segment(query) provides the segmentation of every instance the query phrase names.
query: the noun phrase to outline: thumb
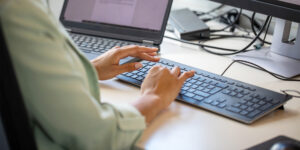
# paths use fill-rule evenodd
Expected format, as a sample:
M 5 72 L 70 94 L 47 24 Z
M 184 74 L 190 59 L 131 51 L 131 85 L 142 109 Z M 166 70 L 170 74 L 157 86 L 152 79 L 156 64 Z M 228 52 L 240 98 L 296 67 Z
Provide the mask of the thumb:
M 136 70 L 137 70 L 143 67 L 143 65 L 139 62 L 132 62 L 134 63 L 130 63 L 124 64 L 119 66 L 118 70 L 119 74 L 126 72 L 130 72 Z

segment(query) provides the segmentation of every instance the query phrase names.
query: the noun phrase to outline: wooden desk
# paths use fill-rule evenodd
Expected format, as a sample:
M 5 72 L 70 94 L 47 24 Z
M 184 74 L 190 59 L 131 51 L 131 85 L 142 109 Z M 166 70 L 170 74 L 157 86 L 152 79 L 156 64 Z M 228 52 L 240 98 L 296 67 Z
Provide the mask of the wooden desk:
M 285 106 L 285 110 L 278 110 L 264 117 L 250 125 L 246 125 L 204 110 L 175 101 L 170 107 L 159 115 L 148 127 L 145 131 L 138 145 L 140 147 L 151 150 L 167 150 L 165 149 L 180 150 L 184 149 L 191 150 L 218 150 L 222 149 L 227 150 L 244 149 L 274 137 L 280 135 L 285 135 L 300 140 L 300 99 L 292 98 Z M 164 39 L 161 50 L 161 57 L 166 58 L 218 74 L 221 74 L 231 61 L 230 57 L 225 57 L 208 54 L 197 47 L 179 43 L 168 39 Z M 234 64 L 227 72 L 225 76 L 262 87 L 278 92 L 285 89 L 295 89 L 300 90 L 300 83 L 294 82 L 281 81 L 273 77 L 266 73 L 241 64 Z M 139 94 L 139 88 L 120 82 L 116 79 L 100 82 L 102 100 L 107 102 L 116 103 L 128 103 L 138 98 Z M 228 43 L 235 45 L 236 48 L 248 42 L 235 41 L 231 39 L 227 41 L 222 41 L 218 46 L 224 46 Z

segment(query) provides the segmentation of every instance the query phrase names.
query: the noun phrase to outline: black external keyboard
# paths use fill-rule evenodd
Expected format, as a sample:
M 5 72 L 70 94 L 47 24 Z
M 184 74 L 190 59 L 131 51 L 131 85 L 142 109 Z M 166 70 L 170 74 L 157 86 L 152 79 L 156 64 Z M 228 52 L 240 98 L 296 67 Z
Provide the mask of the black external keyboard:
M 143 68 L 132 72 L 124 73 L 118 76 L 119 79 L 135 85 L 140 86 L 148 71 L 151 68 L 155 65 L 161 65 L 170 69 L 176 66 L 180 67 L 182 71 L 195 70 L 196 72 L 194 76 L 186 81 L 181 89 L 180 93 L 176 99 L 195 106 L 233 119 L 244 123 L 249 124 L 283 105 L 286 101 L 290 99 L 291 97 L 265 89 L 239 81 L 235 80 L 195 68 L 165 59 L 161 58 L 161 60 L 156 63 L 142 60 Z

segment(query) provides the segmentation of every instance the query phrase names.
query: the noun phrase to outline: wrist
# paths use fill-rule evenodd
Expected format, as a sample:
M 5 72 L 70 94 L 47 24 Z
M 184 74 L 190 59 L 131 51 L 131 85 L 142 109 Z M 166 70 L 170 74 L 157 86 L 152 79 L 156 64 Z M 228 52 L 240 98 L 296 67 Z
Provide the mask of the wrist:
M 161 102 L 161 98 L 158 96 L 154 94 L 143 94 L 139 99 L 132 103 L 133 106 L 136 107 L 145 118 L 147 123 L 150 123 L 158 114 L 163 108 Z

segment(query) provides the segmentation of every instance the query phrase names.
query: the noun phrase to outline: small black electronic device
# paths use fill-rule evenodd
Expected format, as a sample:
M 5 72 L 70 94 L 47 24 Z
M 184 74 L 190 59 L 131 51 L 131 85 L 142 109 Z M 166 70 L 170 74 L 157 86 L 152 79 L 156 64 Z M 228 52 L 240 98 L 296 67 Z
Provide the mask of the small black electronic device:
M 273 144 L 270 150 L 300 150 L 300 146 L 292 142 L 284 141 L 280 142 L 276 142 L 275 144 Z
M 300 150 L 300 141 L 296 140 L 286 136 L 280 135 L 282 136 L 278 136 L 271 139 L 263 142 L 261 143 L 246 149 L 247 150 Z
M 177 98 L 177 100 L 187 103 L 200 108 L 205 109 L 241 122 L 249 124 L 280 107 L 292 97 L 275 92 L 252 85 L 239 81 L 205 71 L 162 58 L 158 63 L 146 61 L 145 60 L 141 61 L 143 68 L 135 71 L 122 74 L 116 77 L 128 83 L 140 86 L 146 76 L 149 69 L 156 65 L 160 65 L 171 69 L 176 66 L 180 67 L 182 71 L 195 70 L 196 72 L 194 76 L 186 81 L 182 88 L 180 93 Z
M 175 34 L 180 38 L 186 40 L 197 40 L 205 38 L 209 38 L 210 33 L 209 28 L 204 22 L 195 15 L 195 13 L 190 10 L 186 8 L 185 9 L 181 9 L 172 11 L 170 15 L 170 20 L 169 20 L 174 29 Z

